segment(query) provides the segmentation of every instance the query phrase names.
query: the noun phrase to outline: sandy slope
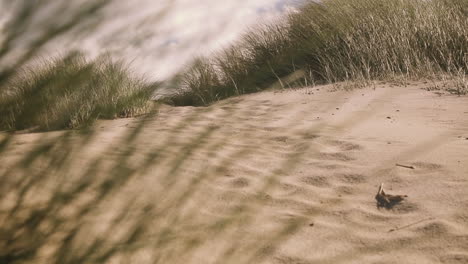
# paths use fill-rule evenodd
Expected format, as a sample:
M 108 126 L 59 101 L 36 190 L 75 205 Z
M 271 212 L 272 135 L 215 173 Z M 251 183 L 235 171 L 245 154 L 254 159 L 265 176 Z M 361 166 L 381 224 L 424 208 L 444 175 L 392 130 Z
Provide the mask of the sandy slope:
M 132 242 L 132 249 L 119 252 L 105 261 L 112 263 L 195 263 L 468 263 L 468 98 L 433 93 L 420 89 L 431 84 L 416 83 L 405 87 L 383 84 L 359 90 L 330 92 L 331 85 L 284 92 L 265 92 L 230 99 L 206 108 L 162 106 L 137 134 L 130 147 L 115 143 L 126 133 L 138 128 L 139 120 L 129 119 L 100 122 L 94 139 L 77 154 L 72 174 L 83 170 L 94 157 L 102 157 L 107 165 L 116 160 L 127 170 L 132 170 L 136 176 L 118 185 L 122 188 L 103 201 L 94 204 L 92 213 L 83 218 L 75 245 L 87 245 L 99 234 L 121 241 L 118 230 L 125 230 L 133 220 L 145 218 L 137 224 L 144 230 Z M 409 195 L 407 199 L 390 210 L 376 208 L 374 197 L 381 182 L 389 193 Z M 17 135 L 2 162 L 13 160 L 44 135 Z M 47 240 L 38 254 L 45 264 L 54 247 L 54 242 Z M 127 208 L 128 214 L 123 222 L 109 223 L 120 208 Z M 61 209 L 65 211 L 83 204 L 78 201 Z M 104 164 L 100 172 L 94 172 L 97 179 L 106 172 Z M 123 161 L 118 159 L 128 149 L 128 157 Z M 396 163 L 412 166 L 416 169 L 397 167 Z M 68 233 L 65 223 L 58 229 Z M 123 207 L 130 200 L 131 207 Z

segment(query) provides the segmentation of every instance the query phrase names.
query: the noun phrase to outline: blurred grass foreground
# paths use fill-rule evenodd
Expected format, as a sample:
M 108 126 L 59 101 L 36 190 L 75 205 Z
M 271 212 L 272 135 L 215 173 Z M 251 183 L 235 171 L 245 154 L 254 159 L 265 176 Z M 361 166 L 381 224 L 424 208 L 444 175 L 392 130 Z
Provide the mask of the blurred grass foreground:
M 199 58 L 172 80 L 178 89 L 169 99 L 175 105 L 205 106 L 187 114 L 185 108 L 168 111 L 175 119 L 158 115 L 158 107 L 168 107 L 151 103 L 150 97 L 158 85 L 135 75 L 126 64 L 108 57 L 86 58 L 78 52 L 53 59 L 38 59 L 43 47 L 67 33 L 83 33 L 98 23 L 101 12 L 110 1 L 76 1 L 69 5 L 55 1 L 6 1 L 1 1 L 2 14 L 10 12 L 0 39 L 0 132 L 0 180 L 0 264 L 33 263 L 194 263 L 261 263 L 308 219 L 300 216 L 268 226 L 258 226 L 262 206 L 286 201 L 273 201 L 266 193 L 275 187 L 278 175 L 288 174 L 303 157 L 310 146 L 295 146 L 281 154 L 276 167 L 267 170 L 267 175 L 257 180 L 258 187 L 254 192 L 241 193 L 217 189 L 209 182 L 220 175 L 225 175 L 256 151 L 261 136 L 246 135 L 247 144 L 233 150 L 229 148 L 229 126 L 220 134 L 226 117 L 238 120 L 255 117 L 256 105 L 249 109 L 237 109 L 235 102 L 220 114 L 210 105 L 222 99 L 270 88 L 276 83 L 281 88 L 334 82 L 385 79 L 401 76 L 414 79 L 446 75 L 462 80 L 460 93 L 465 92 L 468 61 L 468 0 L 328 0 L 306 3 L 277 24 L 265 25 L 245 34 L 242 40 L 212 56 Z M 94 120 L 137 116 L 133 119 L 118 120 L 108 131 L 92 124 Z M 227 201 L 229 206 L 206 208 L 204 203 L 208 199 Z M 17 135 L 14 131 L 36 132 L 63 129 L 73 130 Z M 307 207 L 304 214 L 309 216 L 318 213 Z M 228 155 L 216 155 L 223 147 Z M 258 167 L 271 164 L 260 160 Z M 241 124 L 232 131 L 242 131 Z M 311 133 L 321 128 L 313 127 Z
M 99 1 L 71 1 L 67 3 L 59 3 L 52 1 L 2 1 L 0 7 L 6 20 L 2 21 L 4 27 L 0 40 L 0 130 L 13 131 L 17 130 L 40 131 L 86 127 L 98 118 L 105 119 L 133 116 L 148 112 L 149 106 L 149 98 L 155 88 L 155 84 L 146 82 L 132 73 L 126 63 L 113 60 L 106 55 L 93 60 L 87 59 L 78 52 L 63 50 L 69 53 L 64 56 L 43 59 L 47 48 L 62 45 L 59 38 L 83 38 L 85 34 L 97 27 L 103 11 L 112 1 Z

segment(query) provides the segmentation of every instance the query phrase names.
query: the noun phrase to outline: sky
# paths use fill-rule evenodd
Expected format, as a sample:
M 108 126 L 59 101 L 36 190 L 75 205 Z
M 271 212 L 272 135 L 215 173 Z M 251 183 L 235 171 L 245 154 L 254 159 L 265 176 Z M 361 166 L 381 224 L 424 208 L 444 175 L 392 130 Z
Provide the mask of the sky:
M 169 77 L 186 65 L 196 56 L 211 53 L 229 45 L 249 27 L 259 23 L 264 23 L 276 19 L 280 19 L 282 14 L 294 8 L 299 0 L 172 0 L 133 0 L 131 1 L 117 1 L 106 10 L 103 23 L 95 32 L 85 39 L 71 45 L 73 47 L 84 50 L 92 56 L 106 52 L 117 58 L 121 58 L 129 62 L 134 70 L 151 80 L 162 80 Z

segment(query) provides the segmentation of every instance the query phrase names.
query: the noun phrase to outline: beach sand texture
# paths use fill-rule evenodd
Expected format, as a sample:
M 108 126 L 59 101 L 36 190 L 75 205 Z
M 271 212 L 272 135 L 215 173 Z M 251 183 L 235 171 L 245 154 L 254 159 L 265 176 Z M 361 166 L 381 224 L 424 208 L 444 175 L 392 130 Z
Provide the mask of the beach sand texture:
M 93 134 L 57 132 L 13 135 L 5 148 L 1 147 L 0 162 L 1 197 L 0 230 L 3 237 L 0 252 L 20 252 L 33 247 L 33 257 L 24 263 L 164 263 L 262 263 L 295 264 L 318 263 L 468 263 L 468 98 L 425 91 L 432 83 L 415 82 L 403 86 L 384 83 L 361 89 L 332 91 L 334 86 L 318 86 L 294 90 L 268 91 L 232 98 L 204 108 L 159 106 L 153 117 L 98 121 Z M 387 193 L 409 196 L 390 209 L 377 208 L 375 196 L 382 182 Z M 48 148 L 64 160 L 43 153 L 32 160 L 24 160 L 31 149 L 47 143 L 65 144 Z M 35 214 L 33 223 L 19 225 Z

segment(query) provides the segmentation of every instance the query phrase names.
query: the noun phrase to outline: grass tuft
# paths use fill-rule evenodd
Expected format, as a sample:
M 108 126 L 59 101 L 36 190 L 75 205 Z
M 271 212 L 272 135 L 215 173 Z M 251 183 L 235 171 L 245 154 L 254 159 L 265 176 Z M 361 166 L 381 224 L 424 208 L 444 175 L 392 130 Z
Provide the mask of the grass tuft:
M 24 69 L 13 77 L 0 92 L 0 130 L 16 130 L 31 129 L 37 131 L 43 131 L 67 128 L 78 128 L 87 126 L 97 119 L 111 119 L 119 117 L 129 117 L 145 113 L 149 110 L 150 104 L 149 99 L 155 87 L 146 83 L 143 79 L 133 77 L 128 67 L 120 62 L 114 62 L 107 58 L 100 58 L 89 61 L 76 52 L 63 58 L 44 61 L 38 65 Z

